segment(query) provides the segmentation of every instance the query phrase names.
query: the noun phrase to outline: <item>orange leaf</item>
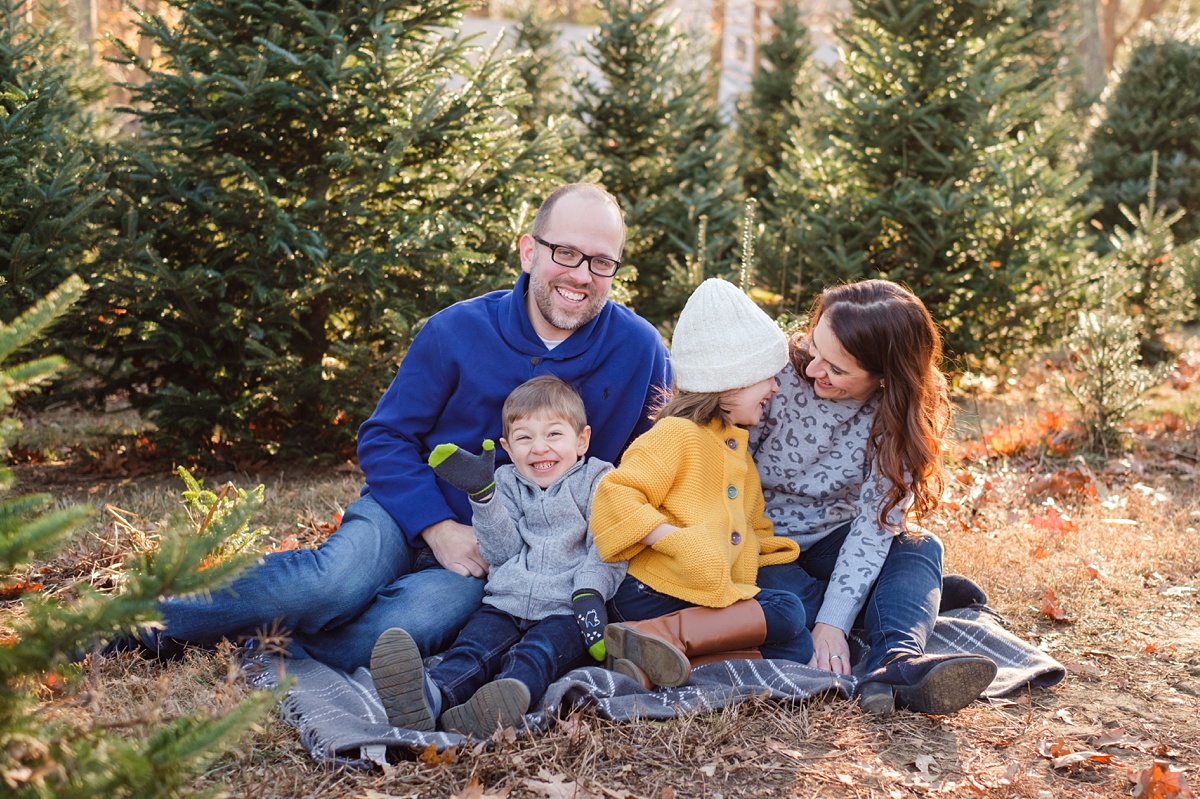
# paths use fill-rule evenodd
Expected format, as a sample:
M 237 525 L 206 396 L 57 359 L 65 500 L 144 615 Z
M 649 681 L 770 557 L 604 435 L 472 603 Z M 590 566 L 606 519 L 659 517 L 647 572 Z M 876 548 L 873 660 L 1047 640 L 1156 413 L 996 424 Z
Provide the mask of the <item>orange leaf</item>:
M 449 747 L 442 752 L 438 754 L 436 744 L 431 743 L 420 753 L 419 758 L 421 762 L 431 766 L 454 763 L 457 758 L 457 747 Z
M 1072 749 L 1068 745 L 1063 737 L 1059 736 L 1055 741 L 1044 741 L 1039 747 L 1039 754 L 1048 757 L 1059 757 L 1071 753 Z
M 1043 559 L 1050 556 L 1051 552 L 1039 543 L 1034 549 L 1030 551 L 1030 556 L 1035 559 Z
M 1068 617 L 1058 601 L 1052 589 L 1047 589 L 1042 599 L 1040 611 L 1042 615 L 1051 620 L 1057 622 L 1073 623 L 1074 620 Z
M 299 548 L 299 542 L 296 534 L 287 534 L 277 546 L 273 547 L 268 547 L 264 549 L 264 554 L 268 554 L 272 552 L 279 552 L 297 549 Z
M 1152 654 L 1156 652 L 1158 648 L 1157 645 L 1151 642 L 1147 642 L 1139 651 L 1140 653 L 1145 654 Z
M 992 451 L 999 455 L 1010 456 L 1023 452 L 1027 447 L 1026 437 L 1021 427 L 1017 425 L 1004 425 L 993 429 L 983 435 L 984 444 Z
M 20 580 L 12 584 L 0 589 L 0 601 L 12 601 L 29 592 L 42 590 L 44 586 L 40 583 Z
M 475 775 L 472 779 L 461 791 L 453 796 L 452 799 L 482 799 L 485 795 L 482 785 L 480 784 L 478 775 Z
M 1052 504 L 1043 517 L 1031 517 L 1030 522 L 1033 527 L 1044 530 L 1053 535 L 1078 532 L 1078 524 L 1068 517 L 1060 515 L 1057 509 Z
M 1194 799 L 1195 795 L 1189 788 L 1184 777 L 1184 772 L 1171 766 L 1168 762 L 1156 759 L 1152 765 L 1138 772 L 1133 795 L 1134 799 Z

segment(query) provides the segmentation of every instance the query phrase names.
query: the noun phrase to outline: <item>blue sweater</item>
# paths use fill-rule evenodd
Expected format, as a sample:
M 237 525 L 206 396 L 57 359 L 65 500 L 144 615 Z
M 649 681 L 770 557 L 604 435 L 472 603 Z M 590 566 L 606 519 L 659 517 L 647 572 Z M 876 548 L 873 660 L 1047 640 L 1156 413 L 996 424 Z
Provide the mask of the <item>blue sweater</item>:
M 497 291 L 453 305 L 431 317 L 415 337 L 393 381 L 370 418 L 359 428 L 358 461 L 367 479 L 362 494 L 370 493 L 388 511 L 412 543 L 426 527 L 449 518 L 470 525 L 473 514 L 466 494 L 435 476 L 426 459 L 435 445 L 449 442 L 478 453 L 485 438 L 499 439 L 502 431 L 501 407 L 510 390 L 536 375 L 553 374 L 574 386 L 582 395 L 592 432 L 589 456 L 615 463 L 630 441 L 649 428 L 649 410 L 661 391 L 670 385 L 667 351 L 656 329 L 629 309 L 609 301 L 593 320 L 549 351 L 535 332 L 524 302 L 529 277 L 523 272 L 512 291 Z M 497 446 L 498 464 L 508 459 Z

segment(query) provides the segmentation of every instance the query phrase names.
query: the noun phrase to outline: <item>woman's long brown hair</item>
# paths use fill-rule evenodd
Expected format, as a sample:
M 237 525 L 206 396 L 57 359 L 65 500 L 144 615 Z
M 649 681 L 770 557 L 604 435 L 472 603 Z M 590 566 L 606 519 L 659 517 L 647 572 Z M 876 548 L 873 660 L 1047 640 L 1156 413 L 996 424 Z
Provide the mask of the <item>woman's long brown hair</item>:
M 821 318 L 826 318 L 837 341 L 873 379 L 883 380 L 882 395 L 871 426 L 867 450 L 868 458 L 892 484 L 878 517 L 883 527 L 889 514 L 911 491 L 914 501 L 909 511 L 919 518 L 938 507 L 944 484 L 941 456 L 951 413 L 946 381 L 939 367 L 942 355 L 941 337 L 922 301 L 904 287 L 886 280 L 866 280 L 825 290 L 814 302 L 807 329 L 791 336 L 790 358 L 798 373 L 811 383 L 804 371 L 811 359 L 804 346 Z

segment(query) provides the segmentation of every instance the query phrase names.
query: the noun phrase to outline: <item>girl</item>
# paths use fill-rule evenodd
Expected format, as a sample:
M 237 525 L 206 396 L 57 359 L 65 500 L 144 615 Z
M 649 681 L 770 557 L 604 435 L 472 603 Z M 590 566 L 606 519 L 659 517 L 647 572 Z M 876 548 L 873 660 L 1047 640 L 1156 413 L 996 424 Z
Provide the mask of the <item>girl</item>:
M 616 622 L 605 628 L 605 645 L 620 670 L 655 684 L 673 686 L 687 682 L 693 657 L 759 646 L 762 655 L 807 663 L 814 653 L 803 606 L 794 593 L 760 588 L 756 582 L 759 565 L 793 562 L 800 550 L 794 542 L 773 535 L 771 522 L 766 519 L 759 477 L 749 453 L 747 427 L 757 424 L 769 399 L 778 391 L 775 375 L 787 362 L 787 339 L 771 319 L 732 283 L 710 278 L 692 294 L 680 316 L 673 339 L 671 360 L 676 389 L 655 416 L 656 424 L 628 448 L 619 467 L 603 478 L 594 497 L 590 522 L 597 549 L 605 561 L 629 560 L 628 573 L 610 604 Z
M 859 701 L 868 712 L 889 712 L 897 705 L 925 713 L 952 713 L 975 699 L 994 677 L 997 668 L 989 658 L 974 656 L 926 657 L 924 647 L 938 612 L 942 588 L 942 544 L 935 536 L 905 522 L 937 507 L 942 489 L 941 455 L 950 412 L 945 380 L 938 367 L 941 355 L 940 337 L 926 308 L 914 294 L 889 280 L 867 280 L 826 290 L 814 302 L 809 328 L 792 337 L 789 366 L 779 375 L 782 387 L 751 436 L 751 446 L 764 489 L 767 513 L 779 533 L 801 545 L 799 561 L 762 570 L 759 584 L 801 596 L 813 624 L 814 666 L 849 675 L 852 657 L 846 637 L 852 626 L 865 629 L 870 648 L 861 669 Z M 958 605 L 986 599 L 976 585 L 961 577 L 946 582 Z

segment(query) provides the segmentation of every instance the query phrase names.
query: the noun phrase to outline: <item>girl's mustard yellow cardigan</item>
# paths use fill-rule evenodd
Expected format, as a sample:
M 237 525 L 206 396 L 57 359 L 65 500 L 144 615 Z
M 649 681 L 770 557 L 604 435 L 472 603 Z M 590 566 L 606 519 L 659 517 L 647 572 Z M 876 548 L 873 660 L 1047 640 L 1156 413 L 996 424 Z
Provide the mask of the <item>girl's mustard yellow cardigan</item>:
M 763 515 L 764 501 L 758 474 L 747 448 L 748 432 L 739 426 L 725 427 L 718 419 L 704 427 L 683 418 L 667 417 L 635 440 L 623 455 L 620 466 L 603 477 L 593 498 L 590 524 L 597 548 L 604 561 L 629 560 L 628 574 L 657 591 L 694 604 L 719 608 L 758 594 L 756 579 L 759 566 L 791 562 L 800 552 L 792 539 L 774 536 L 772 523 Z M 663 522 L 680 528 L 649 546 L 638 542 Z

